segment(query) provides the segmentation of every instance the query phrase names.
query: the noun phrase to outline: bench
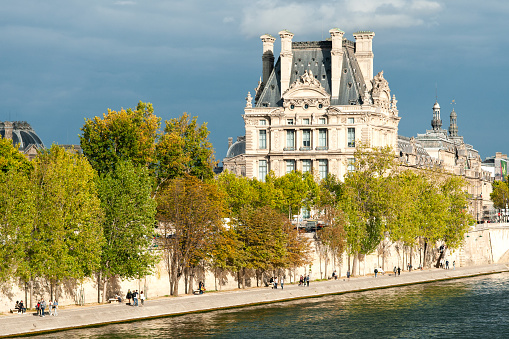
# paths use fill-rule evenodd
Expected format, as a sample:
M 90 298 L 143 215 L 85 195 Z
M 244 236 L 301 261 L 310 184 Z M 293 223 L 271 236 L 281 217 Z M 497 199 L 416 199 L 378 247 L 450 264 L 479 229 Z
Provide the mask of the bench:
M 195 289 L 197 290 L 193 290 L 193 294 L 196 295 L 197 295 L 201 294 L 199 289 Z M 202 294 L 205 290 L 206 289 L 202 289 Z
M 117 302 L 121 303 L 120 302 L 122 301 L 121 298 L 109 298 L 108 301 L 108 303 Z

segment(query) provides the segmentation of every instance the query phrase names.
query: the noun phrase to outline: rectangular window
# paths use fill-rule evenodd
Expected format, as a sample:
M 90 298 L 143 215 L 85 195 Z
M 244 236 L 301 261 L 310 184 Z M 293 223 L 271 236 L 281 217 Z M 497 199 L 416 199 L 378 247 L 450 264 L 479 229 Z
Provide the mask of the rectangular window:
M 293 130 L 287 130 L 286 141 L 286 149 L 289 150 L 294 150 L 295 146 L 295 131 Z
M 305 125 L 309 125 L 310 123 L 310 119 L 309 118 L 305 118 L 304 120 L 303 118 L 303 124 Z
M 289 173 L 295 170 L 295 161 L 293 160 L 286 160 L 286 173 Z
M 348 118 L 348 124 L 354 124 L 355 121 L 354 118 Z
M 324 118 L 319 118 L 319 124 L 326 124 L 326 119 Z
M 260 120 L 259 123 L 259 125 L 266 125 L 266 120 Z
M 260 160 L 259 163 L 259 177 L 258 179 L 263 182 L 265 182 L 266 177 L 267 173 L 267 161 L 265 160 Z
M 352 172 L 355 171 L 355 158 L 349 158 L 348 161 L 347 168 L 348 172 Z
M 309 130 L 303 130 L 303 147 L 306 148 L 310 148 L 311 146 L 311 131 Z
M 266 137 L 266 130 L 260 130 L 259 133 L 259 149 L 265 149 L 267 148 Z
M 321 180 L 325 179 L 327 177 L 328 171 L 328 160 L 324 159 L 320 159 L 322 160 L 319 160 L 319 176 Z
M 311 160 L 302 160 L 302 171 L 303 173 L 310 172 L 311 172 Z
M 293 124 L 293 119 L 287 119 L 287 124 L 289 125 L 293 125 L 294 123 Z
M 308 208 L 304 207 L 302 209 L 302 217 L 305 219 L 309 219 L 310 217 L 310 212 Z
M 348 140 L 347 146 L 350 147 L 355 147 L 355 128 L 348 128 Z
M 325 129 L 320 129 L 319 131 L 318 146 L 323 149 L 327 147 L 327 130 Z

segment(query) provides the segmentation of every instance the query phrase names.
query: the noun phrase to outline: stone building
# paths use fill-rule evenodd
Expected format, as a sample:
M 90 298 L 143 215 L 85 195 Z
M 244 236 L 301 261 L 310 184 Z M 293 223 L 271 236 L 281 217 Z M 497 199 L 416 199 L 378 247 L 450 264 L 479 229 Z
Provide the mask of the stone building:
M 18 145 L 18 150 L 26 156 L 29 161 L 36 157 L 38 149 L 44 148 L 44 144 L 36 133 L 33 129 L 27 122 L 23 121 L 15 121 L 13 122 L 5 121 L 0 123 L 0 134 L 2 138 L 11 139 L 14 146 Z
M 372 43 L 375 33 L 367 31 L 353 33 L 355 41 L 345 40 L 343 31 L 333 27 L 329 32 L 331 38 L 325 41 L 293 42 L 294 34 L 286 30 L 280 31 L 281 51 L 276 63 L 273 48 L 276 39 L 270 35 L 262 35 L 262 76 L 253 96 L 248 92 L 244 110 L 245 136 L 238 137 L 235 143 L 229 137 L 229 148 L 222 167 L 237 175 L 264 180 L 269 170 L 280 176 L 292 171 L 311 172 L 320 179 L 331 173 L 342 179 L 349 170 L 353 170 L 354 153 L 359 143 L 371 146 L 391 146 L 399 154 L 401 166 L 414 169 L 440 169 L 447 173 L 464 176 L 469 183 L 470 211 L 478 221 L 488 219 L 493 206 L 490 201 L 491 183 L 490 174 L 481 168 L 481 158 L 476 150 L 458 135 L 457 113 L 452 109 L 448 131 L 443 129 L 438 101 L 433 106 L 432 129 L 411 138 L 398 136 L 399 115 L 395 96 L 391 95 L 389 85 L 382 71 L 373 76 L 373 58 Z
M 458 135 L 457 113 L 453 109 L 450 115 L 450 121 L 448 130 L 443 129 L 439 103 L 435 102 L 433 106 L 433 118 L 431 122 L 432 129 L 423 134 L 419 134 L 415 137 L 409 138 L 398 135 L 398 150 L 402 166 L 418 169 L 428 169 L 437 168 L 447 173 L 463 176 L 469 183 L 467 190 L 469 194 L 469 211 L 478 222 L 492 219 L 493 213 L 493 205 L 490 199 L 490 194 L 492 190 L 492 180 L 490 172 L 483 169 L 480 155 L 472 146 L 464 142 L 463 137 Z
M 262 60 L 262 78 L 253 97 L 248 92 L 244 114 L 246 135 L 235 142 L 230 141 L 227 155 L 223 162 L 224 168 L 239 175 L 264 180 L 267 173 L 272 170 L 278 177 L 295 169 L 304 172 L 311 171 L 321 178 L 331 173 L 342 179 L 352 163 L 356 145 L 360 142 L 377 146 L 396 146 L 399 118 L 395 96 L 391 96 L 389 85 L 382 72 L 373 77 L 373 63 L 372 40 L 375 33 L 366 31 L 354 33 L 355 42 L 343 38 L 344 32 L 336 28 L 329 30 L 331 38 L 326 41 L 292 42 L 294 34 L 285 30 L 278 33 L 281 39 L 281 52 L 275 64 L 273 49 L 275 38 L 269 35 L 260 36 L 263 43 Z

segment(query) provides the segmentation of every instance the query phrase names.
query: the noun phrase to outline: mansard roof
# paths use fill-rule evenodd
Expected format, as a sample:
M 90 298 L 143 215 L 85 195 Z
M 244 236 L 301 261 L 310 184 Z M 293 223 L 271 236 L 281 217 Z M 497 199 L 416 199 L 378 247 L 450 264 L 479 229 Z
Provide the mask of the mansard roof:
M 312 73 L 326 91 L 331 95 L 331 57 L 332 41 L 325 41 L 299 42 L 292 42 L 292 65 L 290 83 L 291 84 L 301 77 L 305 71 L 312 71 Z M 362 98 L 364 94 L 365 86 L 361 71 L 354 53 L 354 42 L 343 39 L 343 57 L 341 81 L 339 89 L 339 93 L 332 95 L 333 99 L 330 105 L 354 105 L 362 103 Z M 283 102 L 281 88 L 280 73 L 281 69 L 280 62 L 279 57 L 268 79 L 267 83 L 255 104 L 255 107 L 283 107 Z
M 31 126 L 25 121 L 16 121 L 10 122 L 4 121 L 6 122 L 0 122 L 0 136 L 5 139 L 6 135 L 6 130 L 7 128 L 11 129 L 11 136 L 13 145 L 18 145 L 20 151 L 24 151 L 28 150 L 31 146 L 35 146 L 37 148 L 44 148 L 44 145 L 42 141 Z

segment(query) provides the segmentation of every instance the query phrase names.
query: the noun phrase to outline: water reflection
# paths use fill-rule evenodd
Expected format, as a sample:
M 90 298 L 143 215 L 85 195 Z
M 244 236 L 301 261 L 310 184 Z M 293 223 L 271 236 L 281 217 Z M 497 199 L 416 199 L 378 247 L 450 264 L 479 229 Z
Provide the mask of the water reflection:
M 296 337 L 300 338 L 342 336 L 351 336 L 357 338 L 385 337 L 390 338 L 415 338 L 452 337 L 471 338 L 486 337 L 501 338 L 509 336 L 509 273 L 444 282 L 378 290 L 273 304 L 167 318 L 57 333 L 44 337 L 63 338 L 202 338 L 255 338 Z

